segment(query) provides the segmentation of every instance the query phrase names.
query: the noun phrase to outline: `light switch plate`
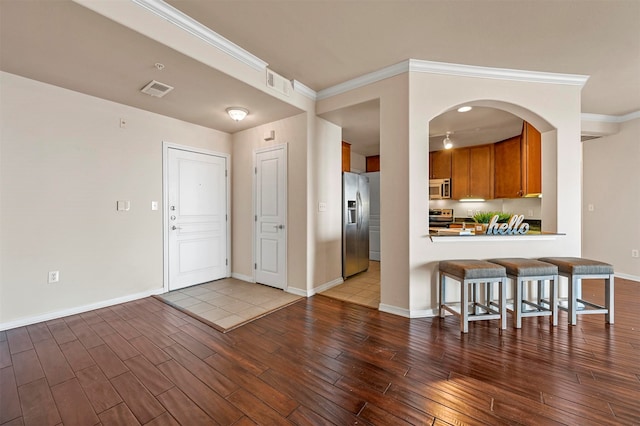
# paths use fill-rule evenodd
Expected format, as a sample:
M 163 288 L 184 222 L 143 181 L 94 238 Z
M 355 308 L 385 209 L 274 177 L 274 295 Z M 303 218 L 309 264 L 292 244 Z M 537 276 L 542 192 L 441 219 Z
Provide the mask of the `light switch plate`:
M 155 210 L 154 211 L 158 210 L 158 202 L 156 201 L 152 201 L 151 204 L 151 210 Z
M 122 200 L 123 201 L 119 201 L 121 200 L 117 201 L 117 211 L 129 211 L 130 209 L 130 201 Z

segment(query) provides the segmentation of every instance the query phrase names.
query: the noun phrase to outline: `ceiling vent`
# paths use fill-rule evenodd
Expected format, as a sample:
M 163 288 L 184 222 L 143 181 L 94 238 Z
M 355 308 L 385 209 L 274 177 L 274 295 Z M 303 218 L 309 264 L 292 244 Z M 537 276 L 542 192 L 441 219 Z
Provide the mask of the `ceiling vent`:
M 291 94 L 292 85 L 291 81 L 269 69 L 266 69 L 266 86 L 286 96 L 290 96 Z
M 157 81 L 153 80 L 145 86 L 140 92 L 156 97 L 161 98 L 169 92 L 175 88 L 168 85 Z
M 599 135 L 581 135 L 581 142 L 583 142 L 596 139 L 603 137 Z

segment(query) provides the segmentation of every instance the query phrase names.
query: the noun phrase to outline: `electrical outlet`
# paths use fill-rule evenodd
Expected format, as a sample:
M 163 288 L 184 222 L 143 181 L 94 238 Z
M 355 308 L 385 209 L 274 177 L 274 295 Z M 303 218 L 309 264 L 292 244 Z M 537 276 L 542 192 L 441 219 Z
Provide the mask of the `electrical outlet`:
M 54 283 L 59 282 L 60 275 L 59 271 L 50 271 L 48 274 L 48 283 Z
M 120 118 L 120 128 L 124 128 L 123 129 L 127 127 L 127 123 L 126 119 L 122 118 Z
M 640 256 L 639 250 L 637 249 L 632 249 L 631 252 L 631 256 L 634 258 L 639 258 Z
M 595 209 L 593 204 L 588 204 L 588 211 L 593 212 Z

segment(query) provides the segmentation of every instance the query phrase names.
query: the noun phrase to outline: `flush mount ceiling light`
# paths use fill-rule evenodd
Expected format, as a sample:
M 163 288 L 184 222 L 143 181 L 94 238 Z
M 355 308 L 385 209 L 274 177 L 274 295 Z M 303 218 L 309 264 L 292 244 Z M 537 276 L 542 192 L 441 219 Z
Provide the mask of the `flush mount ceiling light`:
M 463 113 L 463 112 L 467 112 L 473 109 L 472 108 L 471 106 L 464 106 L 459 108 L 458 107 L 457 111 Z
M 446 132 L 446 136 L 443 140 L 443 145 L 445 149 L 451 149 L 453 146 L 453 144 L 450 138 L 450 134 L 453 132 Z
M 238 122 L 242 120 L 247 116 L 249 111 L 247 109 L 239 107 L 231 107 L 226 109 L 226 111 L 233 120 Z

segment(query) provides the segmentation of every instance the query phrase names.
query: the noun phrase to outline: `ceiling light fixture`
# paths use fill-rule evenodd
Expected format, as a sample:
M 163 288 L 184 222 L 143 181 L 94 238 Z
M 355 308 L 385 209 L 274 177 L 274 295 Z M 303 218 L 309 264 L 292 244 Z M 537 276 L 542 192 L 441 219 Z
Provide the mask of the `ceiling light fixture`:
M 467 112 L 473 109 L 472 108 L 471 106 L 464 106 L 459 108 L 458 107 L 457 111 L 463 113 L 463 112 Z
M 450 136 L 451 132 L 446 132 L 446 136 L 443 140 L 443 145 L 445 149 L 451 149 L 453 146 L 453 144 L 449 136 Z
M 226 110 L 229 115 L 234 121 L 238 122 L 242 120 L 247 116 L 249 112 L 247 109 L 239 107 L 231 107 L 226 109 Z

